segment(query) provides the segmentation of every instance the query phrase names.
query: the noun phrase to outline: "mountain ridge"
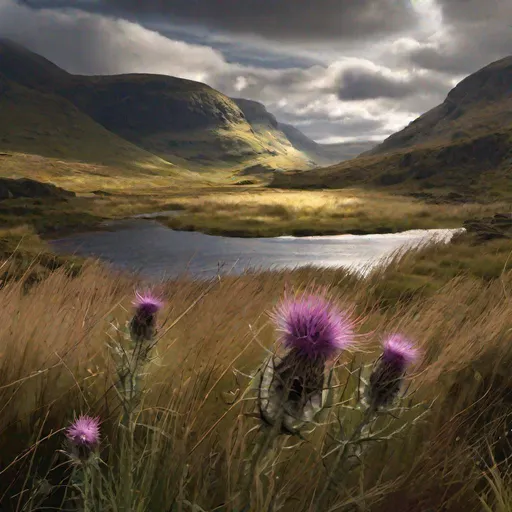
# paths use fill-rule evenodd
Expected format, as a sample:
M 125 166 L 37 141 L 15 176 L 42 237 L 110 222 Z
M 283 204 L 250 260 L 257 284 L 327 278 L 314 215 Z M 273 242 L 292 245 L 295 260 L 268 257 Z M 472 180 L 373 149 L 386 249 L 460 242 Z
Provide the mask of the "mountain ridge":
M 393 134 L 367 154 L 376 155 L 396 149 L 403 149 L 413 146 L 440 143 L 444 141 L 447 136 L 456 140 L 473 137 L 479 134 L 488 132 L 492 129 L 498 129 L 508 123 L 512 123 L 512 55 L 494 62 L 467 76 L 451 89 L 442 103 L 420 116 L 403 129 Z M 473 115 L 476 109 L 479 115 Z
M 452 89 L 442 103 L 420 116 L 406 127 L 392 135 L 371 150 L 350 161 L 313 171 L 308 174 L 297 171 L 274 177 L 271 186 L 283 188 L 341 188 L 358 185 L 391 188 L 401 191 L 428 190 L 433 193 L 441 195 L 457 191 L 474 198 L 512 198 L 512 85 L 512 56 L 495 61 L 465 78 Z
M 70 74 L 42 56 L 10 40 L 0 39 L 0 75 L 28 89 L 66 99 L 84 114 L 110 132 L 160 159 L 198 171 L 216 167 L 237 172 L 252 166 L 264 165 L 272 169 L 308 169 L 318 165 L 309 154 L 293 144 L 282 130 L 277 120 L 258 102 L 242 99 L 232 99 L 203 83 L 164 75 L 135 73 L 119 75 L 91 76 Z M 260 119 L 253 113 L 259 110 L 265 114 Z

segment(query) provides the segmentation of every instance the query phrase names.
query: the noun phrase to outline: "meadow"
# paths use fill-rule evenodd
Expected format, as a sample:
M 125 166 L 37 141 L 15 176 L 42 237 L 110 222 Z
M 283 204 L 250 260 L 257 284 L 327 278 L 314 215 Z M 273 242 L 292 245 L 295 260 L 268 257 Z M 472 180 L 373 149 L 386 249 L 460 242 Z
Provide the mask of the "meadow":
M 223 171 L 205 171 L 194 173 L 169 165 L 165 169 L 146 162 L 135 161 L 125 166 L 110 166 L 94 163 L 65 161 L 57 158 L 17 153 L 0 154 L 1 177 L 14 178 L 29 176 L 33 179 L 54 184 L 75 193 L 76 197 L 58 201 L 44 198 L 23 198 L 3 199 L 0 204 L 0 225 L 3 229 L 29 225 L 42 237 L 60 236 L 69 232 L 97 229 L 103 220 L 127 217 L 138 214 L 172 210 L 180 210 L 180 216 L 159 219 L 173 229 L 194 230 L 216 235 L 252 237 L 260 236 L 389 233 L 411 229 L 456 228 L 469 218 L 486 216 L 509 210 L 507 201 L 449 203 L 440 194 L 438 203 L 411 196 L 403 191 L 350 187 L 334 190 L 293 190 L 268 188 L 268 178 L 252 177 L 248 180 L 235 173 Z
M 345 234 L 393 233 L 412 229 L 455 228 L 461 227 L 464 220 L 473 217 L 487 216 L 499 211 L 508 211 L 505 203 L 495 202 L 487 204 L 476 203 L 452 204 L 431 204 L 410 196 L 360 188 L 346 188 L 338 190 L 285 190 L 267 189 L 257 186 L 253 187 L 224 188 L 212 191 L 204 190 L 196 194 L 177 196 L 171 201 L 164 204 L 163 210 L 180 209 L 180 215 L 161 220 L 174 229 L 195 230 L 215 235 L 252 237 L 292 235 L 299 236 Z
M 3 510 L 222 511 L 396 511 L 483 510 L 508 511 L 512 505 L 506 457 L 511 449 L 502 439 L 509 426 L 512 352 L 510 346 L 512 273 L 509 264 L 510 243 L 505 239 L 478 246 L 463 239 L 452 246 L 431 247 L 396 257 L 387 269 L 376 270 L 362 280 L 339 270 L 302 269 L 297 271 L 253 273 L 204 282 L 184 278 L 160 284 L 153 290 L 165 300 L 159 315 L 154 356 L 140 378 L 144 391 L 128 430 L 122 420 L 123 403 L 111 349 L 126 322 L 134 315 L 131 301 L 142 284 L 136 276 L 117 274 L 91 261 L 72 274 L 66 266 L 54 269 L 43 279 L 26 284 L 27 274 L 2 282 L 0 321 L 0 475 L 0 500 Z M 356 318 L 357 341 L 353 350 L 343 351 L 333 367 L 335 397 L 312 432 L 278 438 L 269 458 L 260 465 L 250 464 L 254 446 L 260 446 L 265 427 L 256 411 L 256 399 L 247 391 L 251 377 L 275 347 L 277 330 L 269 314 L 285 294 L 324 287 L 333 303 Z M 378 421 L 385 432 L 368 443 L 353 468 L 334 474 L 336 442 L 342 433 L 355 428 L 361 414 L 346 397 L 354 395 L 361 365 L 375 361 L 381 353 L 380 343 L 386 334 L 401 332 L 421 350 L 422 360 L 407 374 L 408 396 L 402 410 Z M 72 500 L 80 486 L 73 485 L 74 466 L 66 455 L 65 430 L 79 413 L 101 417 L 101 442 L 89 483 L 89 501 Z M 248 462 L 252 472 L 244 502 L 239 493 L 246 488 Z M 487 257 L 487 273 L 479 272 L 479 260 Z M 334 476 L 333 484 L 325 490 L 327 481 Z M 414 287 L 423 275 L 422 285 Z

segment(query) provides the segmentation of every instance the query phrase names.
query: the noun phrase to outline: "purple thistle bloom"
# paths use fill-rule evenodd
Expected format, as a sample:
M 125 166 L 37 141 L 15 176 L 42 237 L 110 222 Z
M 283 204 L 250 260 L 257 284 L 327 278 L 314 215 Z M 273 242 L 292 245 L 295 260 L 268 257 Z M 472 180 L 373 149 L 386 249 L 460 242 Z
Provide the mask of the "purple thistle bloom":
M 149 292 L 142 294 L 140 292 L 136 292 L 135 299 L 132 303 L 136 308 L 135 313 L 130 323 L 130 329 L 133 340 L 138 341 L 151 340 L 153 337 L 155 332 L 156 314 L 163 307 L 163 302 L 157 297 Z
M 163 307 L 163 302 L 157 297 L 149 292 L 142 294 L 137 291 L 135 295 L 135 299 L 132 303 L 136 308 L 138 314 L 147 316 L 154 315 Z
M 354 324 L 346 314 L 342 314 L 322 293 L 312 293 L 284 299 L 271 315 L 280 333 L 279 340 L 288 351 L 283 357 L 273 356 L 266 363 L 263 369 L 259 386 L 259 406 L 261 418 L 267 423 L 273 424 L 281 418 L 281 433 L 294 434 L 305 425 L 311 422 L 324 406 L 326 394 L 326 376 L 327 360 L 341 350 L 350 346 L 354 337 Z
M 326 359 L 352 344 L 354 335 L 354 325 L 347 315 L 341 313 L 321 294 L 304 294 L 296 298 L 285 298 L 277 308 L 272 315 L 277 327 L 281 332 L 280 340 L 284 346 L 298 355 L 302 355 L 312 359 L 319 358 Z
M 383 343 L 384 348 L 382 358 L 390 364 L 392 363 L 403 366 L 404 371 L 408 365 L 416 361 L 419 355 L 419 351 L 415 348 L 411 342 L 399 334 L 392 334 Z
M 66 436 L 72 445 L 77 448 L 83 448 L 87 450 L 92 450 L 99 444 L 100 438 L 99 426 L 100 422 L 99 418 L 94 418 L 82 415 L 70 425 L 66 431 Z
M 398 334 L 393 334 L 386 339 L 383 344 L 383 352 L 381 357 L 370 377 L 370 384 L 368 390 L 368 400 L 373 407 L 377 409 L 388 406 L 394 401 L 400 390 L 408 366 L 417 360 L 419 356 L 419 352 L 412 344 L 409 340 Z

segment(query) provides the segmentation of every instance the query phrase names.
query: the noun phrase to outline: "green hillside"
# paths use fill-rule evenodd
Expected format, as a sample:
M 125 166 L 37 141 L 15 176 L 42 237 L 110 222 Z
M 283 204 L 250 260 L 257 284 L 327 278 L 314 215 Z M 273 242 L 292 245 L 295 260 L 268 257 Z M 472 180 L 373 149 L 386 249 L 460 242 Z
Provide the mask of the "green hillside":
M 115 166 L 122 172 L 128 173 L 146 168 L 146 172 L 152 168 L 172 174 L 175 170 L 174 166 L 121 138 L 92 120 L 64 98 L 25 87 L 0 77 L 0 150 L 4 152 L 32 154 L 50 158 L 70 159 L 85 163 Z
M 110 132 L 131 143 L 132 150 L 134 145 L 167 161 L 196 171 L 213 170 L 242 170 L 248 166 L 263 163 L 274 168 L 303 168 L 312 167 L 307 157 L 292 146 L 281 131 L 261 133 L 253 128 L 234 101 L 205 84 L 168 76 L 143 74 L 132 74 L 112 76 L 83 76 L 71 75 L 44 58 L 10 41 L 0 40 L 0 74 L 11 81 L 42 94 L 53 94 L 64 98 L 89 118 Z M 63 107 L 54 99 L 44 106 L 44 115 L 50 123 L 57 125 L 58 118 L 51 122 L 53 106 L 60 112 Z M 131 162 L 134 158 L 129 151 L 110 149 L 119 156 L 118 161 Z M 13 150 L 24 150 L 23 137 L 11 146 Z M 66 145 L 71 146 L 71 140 L 77 133 L 72 131 L 67 137 Z M 60 140 L 55 147 L 47 150 L 60 154 Z M 22 123 L 24 117 L 17 121 L 22 132 L 25 128 Z M 114 139 L 110 136 L 101 146 L 107 145 Z M 38 109 L 35 100 L 31 102 L 31 109 Z M 30 143 L 26 151 L 33 151 Z M 33 111 L 32 116 L 43 115 Z M 85 148 L 81 153 L 90 153 Z
M 357 185 L 385 187 L 400 191 L 418 191 L 437 196 L 455 192 L 472 198 L 485 199 L 512 198 L 512 56 L 492 64 L 471 75 L 459 83 L 448 95 L 443 103 L 418 118 L 404 129 L 391 136 L 380 145 L 355 159 L 311 172 L 289 172 L 275 177 L 271 186 L 289 188 L 340 188 Z

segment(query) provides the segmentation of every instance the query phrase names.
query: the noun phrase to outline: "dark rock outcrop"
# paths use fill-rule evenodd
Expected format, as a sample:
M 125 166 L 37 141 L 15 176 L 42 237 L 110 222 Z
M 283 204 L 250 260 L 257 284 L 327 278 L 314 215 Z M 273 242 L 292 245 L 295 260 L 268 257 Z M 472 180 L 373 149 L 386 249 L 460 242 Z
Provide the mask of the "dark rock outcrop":
M 464 227 L 468 233 L 474 234 L 479 241 L 484 241 L 503 238 L 512 238 L 512 213 L 506 213 L 504 214 L 496 214 L 492 217 L 489 217 L 477 219 L 471 219 L 464 222 Z
M 26 178 L 16 179 L 0 178 L 0 200 L 22 198 L 50 198 L 62 200 L 77 196 L 74 192 L 69 191 L 49 183 L 45 183 Z

